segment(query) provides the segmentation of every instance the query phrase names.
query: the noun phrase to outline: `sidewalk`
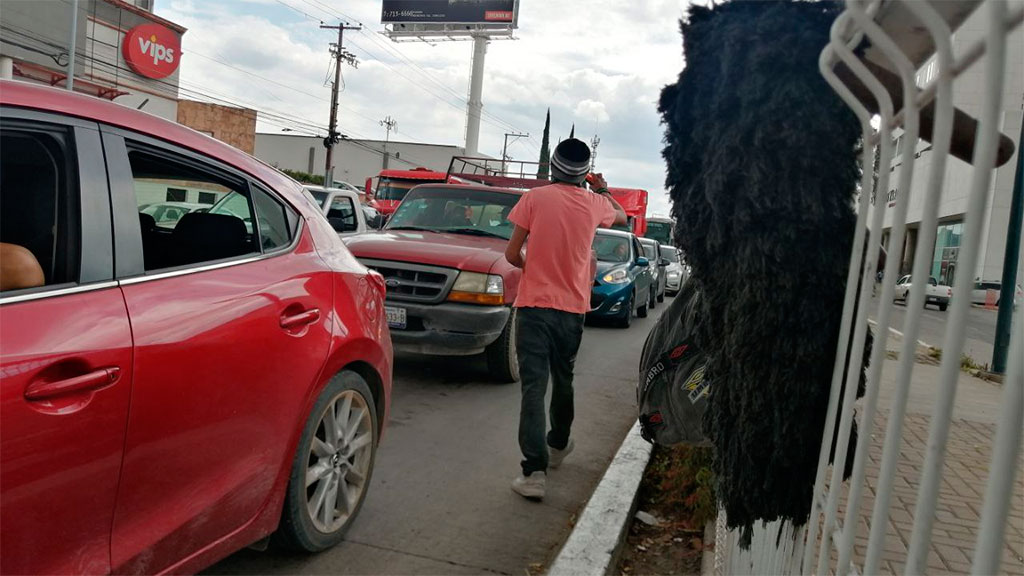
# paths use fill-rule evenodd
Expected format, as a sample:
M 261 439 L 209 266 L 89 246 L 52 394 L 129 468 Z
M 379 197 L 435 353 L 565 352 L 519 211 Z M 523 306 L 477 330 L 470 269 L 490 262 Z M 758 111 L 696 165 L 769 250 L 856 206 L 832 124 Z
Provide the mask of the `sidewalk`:
M 977 536 L 999 410 L 1002 387 L 961 372 L 955 401 L 930 551 L 927 565 L 929 573 L 969 573 L 973 550 Z M 924 463 L 940 371 L 939 366 L 918 362 L 914 368 L 893 491 L 883 561 L 883 571 L 902 575 L 914 523 L 913 517 L 921 469 Z M 862 498 L 855 548 L 854 562 L 861 566 L 864 562 L 885 433 L 895 390 L 899 361 L 891 358 L 884 362 L 875 426 L 869 431 L 872 441 L 869 450 L 868 477 Z M 1013 500 L 1007 524 L 1000 572 L 1024 576 L 1024 457 L 1018 463 Z M 890 337 L 887 349 L 894 350 L 899 347 L 898 337 Z M 849 483 L 844 483 L 842 502 L 844 507 Z

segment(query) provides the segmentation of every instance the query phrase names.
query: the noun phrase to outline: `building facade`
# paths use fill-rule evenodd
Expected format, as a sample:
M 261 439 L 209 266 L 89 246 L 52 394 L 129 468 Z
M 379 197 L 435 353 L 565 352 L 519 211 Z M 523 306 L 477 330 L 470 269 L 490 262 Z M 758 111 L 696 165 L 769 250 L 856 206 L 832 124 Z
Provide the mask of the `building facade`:
M 940 200 L 937 235 L 931 253 L 922 256 L 931 259 L 930 274 L 941 283 L 952 286 L 960 275 L 967 274 L 975 281 L 1000 281 L 1006 248 L 1010 205 L 1014 178 L 1020 161 L 1018 151 L 1010 160 L 996 169 L 987 192 L 988 197 L 987 208 L 983 218 L 981 248 L 978 264 L 974 270 L 963 270 L 959 261 L 959 249 L 964 239 L 965 221 L 974 168 L 968 163 L 952 157 L 948 158 Z M 915 160 L 907 216 L 907 238 L 900 256 L 902 274 L 910 273 L 921 223 L 924 217 L 925 196 L 933 157 L 930 143 L 922 141 L 913 144 L 897 134 L 895 156 L 891 168 L 883 237 L 886 243 L 893 226 L 893 208 L 898 197 L 907 192 L 898 189 L 899 168 L 914 154 Z M 1006 77 L 1000 117 L 1002 133 L 1010 137 L 1019 149 L 1022 120 L 1024 116 L 1024 32 L 1019 26 L 1009 40 L 1007 55 Z M 980 115 L 986 88 L 983 60 L 971 67 L 954 82 L 954 105 L 976 118 Z M 986 26 L 984 11 L 979 10 L 967 20 L 954 36 L 954 56 L 962 55 L 971 45 L 982 40 Z M 919 86 L 933 80 L 937 65 L 929 61 L 919 72 Z M 1018 265 L 1018 285 L 1024 273 L 1024 258 Z
M 177 122 L 204 133 L 250 154 L 254 154 L 256 130 L 257 111 L 245 108 L 239 108 L 204 102 L 183 99 L 178 101 L 177 112 Z
M 152 13 L 152 0 L 79 0 L 75 31 L 74 89 L 173 120 L 177 119 L 181 38 L 187 29 Z M 0 22 L 0 76 L 65 87 L 71 42 L 72 4 L 71 0 L 3 0 Z
M 362 190 L 366 179 L 375 176 L 383 169 L 409 169 L 420 167 L 442 172 L 447 172 L 452 156 L 464 155 L 464 148 L 457 146 L 374 140 L 360 140 L 344 139 L 335 145 L 332 157 L 335 180 L 347 182 Z M 322 137 L 274 133 L 256 133 L 254 156 L 278 168 L 321 175 L 325 173 L 326 150 Z

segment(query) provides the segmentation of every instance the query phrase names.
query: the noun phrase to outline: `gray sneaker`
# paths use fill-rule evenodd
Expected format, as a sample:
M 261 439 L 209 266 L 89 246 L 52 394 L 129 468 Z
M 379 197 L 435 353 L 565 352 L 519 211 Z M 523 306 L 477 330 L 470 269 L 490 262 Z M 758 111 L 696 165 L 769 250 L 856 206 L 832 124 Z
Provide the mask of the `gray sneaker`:
M 513 491 L 528 499 L 537 500 L 543 499 L 545 494 L 546 474 L 543 472 L 534 472 L 528 476 L 524 476 L 521 474 L 513 480 L 511 487 Z
M 567 456 L 574 450 L 574 441 L 570 438 L 565 448 L 561 450 L 549 447 L 549 468 L 554 469 L 559 467 L 565 458 Z

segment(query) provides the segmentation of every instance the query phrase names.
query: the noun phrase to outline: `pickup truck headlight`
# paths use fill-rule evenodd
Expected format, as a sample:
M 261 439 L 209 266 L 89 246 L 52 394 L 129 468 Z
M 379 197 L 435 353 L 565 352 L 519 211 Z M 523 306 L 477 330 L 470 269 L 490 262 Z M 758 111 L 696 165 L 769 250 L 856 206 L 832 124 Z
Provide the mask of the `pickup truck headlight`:
M 610 284 L 621 284 L 628 283 L 630 279 L 626 270 L 620 268 L 609 272 L 602 277 L 603 281 Z
M 493 305 L 504 305 L 504 291 L 503 280 L 501 276 L 472 272 L 460 272 L 448 296 L 448 301 L 478 304 Z

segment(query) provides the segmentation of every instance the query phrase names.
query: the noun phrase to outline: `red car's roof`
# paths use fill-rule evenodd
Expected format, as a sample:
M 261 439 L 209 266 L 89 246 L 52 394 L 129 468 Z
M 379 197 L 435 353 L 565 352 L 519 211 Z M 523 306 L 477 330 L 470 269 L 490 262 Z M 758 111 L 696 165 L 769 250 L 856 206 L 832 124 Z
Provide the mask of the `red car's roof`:
M 52 112 L 114 126 L 137 132 L 181 146 L 214 158 L 250 174 L 276 190 L 300 194 L 300 184 L 263 162 L 227 144 L 177 123 L 140 111 L 94 97 L 55 88 L 13 80 L 0 80 L 0 105 Z
M 437 172 L 425 169 L 401 170 L 392 170 L 382 170 L 379 175 L 381 177 L 412 180 L 428 180 L 447 181 L 447 173 Z

